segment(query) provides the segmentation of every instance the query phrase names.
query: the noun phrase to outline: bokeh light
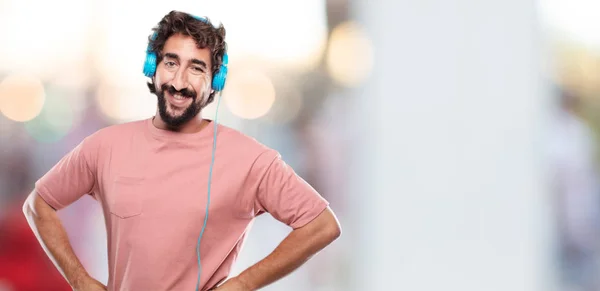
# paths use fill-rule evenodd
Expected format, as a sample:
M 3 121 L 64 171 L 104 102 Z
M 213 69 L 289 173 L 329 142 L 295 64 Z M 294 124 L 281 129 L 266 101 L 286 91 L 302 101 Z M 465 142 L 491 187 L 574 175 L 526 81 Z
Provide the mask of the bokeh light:
M 274 124 L 284 124 L 295 120 L 303 107 L 303 100 L 300 88 L 299 89 L 295 82 L 289 81 L 295 79 L 290 76 L 280 76 L 273 79 L 273 83 L 276 84 L 275 89 L 277 93 L 277 97 L 270 111 L 265 117 L 266 120 Z
M 269 112 L 275 100 L 275 89 L 271 80 L 265 73 L 258 69 L 254 68 L 242 68 L 231 71 L 227 80 L 227 85 L 223 92 L 224 101 L 232 114 L 245 119 L 254 119 L 262 117 Z
M 59 141 L 66 136 L 73 126 L 75 119 L 74 111 L 68 99 L 63 96 L 60 92 L 48 90 L 46 101 L 41 113 L 32 120 L 25 123 L 25 127 L 28 133 L 37 141 L 45 143 L 53 143 Z
M 600 54 L 594 52 L 588 49 L 579 46 L 563 43 L 559 45 L 557 44 L 554 52 L 556 68 L 551 71 L 553 80 L 554 81 L 576 94 L 581 98 L 592 98 L 597 99 L 600 92 L 600 65 Z
M 356 22 L 344 22 L 335 27 L 331 33 L 326 62 L 328 71 L 332 78 L 341 85 L 351 87 L 359 85 L 369 76 L 372 69 L 373 57 L 373 51 L 371 42 L 362 29 Z
M 154 114 L 156 109 L 156 96 L 149 93 L 148 89 L 144 84 L 134 87 L 132 86 L 124 87 L 107 83 L 103 83 L 99 87 L 96 93 L 96 101 L 102 113 L 111 120 L 119 122 L 124 121 L 131 121 L 139 119 L 148 118 Z
M 45 102 L 45 96 L 44 87 L 41 81 L 35 76 L 28 74 L 14 74 L 5 78 L 0 84 L 0 112 L 8 118 L 15 121 L 22 122 L 28 121 L 36 117 L 40 113 Z

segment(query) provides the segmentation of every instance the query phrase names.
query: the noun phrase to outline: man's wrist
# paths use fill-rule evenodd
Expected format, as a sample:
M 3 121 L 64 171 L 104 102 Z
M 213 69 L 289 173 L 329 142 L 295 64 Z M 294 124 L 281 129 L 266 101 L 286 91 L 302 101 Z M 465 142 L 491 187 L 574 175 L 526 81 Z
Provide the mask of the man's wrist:
M 232 278 L 235 282 L 237 282 L 240 286 L 244 288 L 244 290 L 251 291 L 257 290 L 256 289 L 256 288 L 249 279 L 244 276 L 245 274 L 242 273 L 242 274 Z
M 93 279 L 86 273 L 81 273 L 73 276 L 72 280 L 69 282 L 71 286 L 74 290 L 78 290 L 85 286 L 86 282 L 88 282 L 88 280 Z

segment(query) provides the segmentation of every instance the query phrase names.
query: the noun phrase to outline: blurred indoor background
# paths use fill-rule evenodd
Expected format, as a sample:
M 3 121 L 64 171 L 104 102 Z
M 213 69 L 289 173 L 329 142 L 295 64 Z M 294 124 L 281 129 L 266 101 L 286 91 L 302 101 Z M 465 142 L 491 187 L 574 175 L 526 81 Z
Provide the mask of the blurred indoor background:
M 421 290 L 576 291 L 600 290 L 600 199 L 597 134 L 600 127 L 600 1 L 594 0 L 297 0 L 141 1 L 93 0 L 0 0 L 0 291 L 70 290 L 36 241 L 20 210 L 24 199 L 38 179 L 86 136 L 105 126 L 153 116 L 157 99 L 147 91 L 142 68 L 149 30 L 171 9 L 205 16 L 226 26 L 230 57 L 230 73 L 219 113 L 220 123 L 233 127 L 280 151 L 286 161 L 330 201 L 342 224 L 343 236 L 293 274 L 263 290 Z M 99 205 L 87 196 L 60 213 L 76 251 L 90 273 L 106 284 L 107 278 L 106 234 Z M 234 275 L 268 254 L 290 230 L 265 214 L 257 219 L 234 271 Z M 215 115 L 216 101 L 204 111 L 209 118 Z

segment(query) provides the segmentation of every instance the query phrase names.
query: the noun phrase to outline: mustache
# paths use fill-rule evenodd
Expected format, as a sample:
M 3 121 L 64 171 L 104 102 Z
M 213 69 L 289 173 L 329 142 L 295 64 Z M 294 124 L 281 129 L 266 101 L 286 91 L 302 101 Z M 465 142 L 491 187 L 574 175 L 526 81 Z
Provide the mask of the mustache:
M 184 88 L 180 90 L 176 90 L 172 85 L 164 84 L 161 87 L 161 89 L 164 93 L 165 91 L 172 95 L 179 94 L 184 97 L 194 98 L 195 99 L 197 95 L 195 92 L 186 88 Z

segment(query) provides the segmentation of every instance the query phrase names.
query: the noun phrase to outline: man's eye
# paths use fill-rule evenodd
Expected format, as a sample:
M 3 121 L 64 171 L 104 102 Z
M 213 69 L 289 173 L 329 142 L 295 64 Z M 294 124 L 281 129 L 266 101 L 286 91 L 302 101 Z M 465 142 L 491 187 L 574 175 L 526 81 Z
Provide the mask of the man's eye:
M 198 73 L 202 73 L 205 71 L 200 67 L 193 67 L 193 70 Z
M 173 67 L 177 64 L 174 63 L 176 62 L 169 61 L 165 62 L 165 65 L 168 67 Z

